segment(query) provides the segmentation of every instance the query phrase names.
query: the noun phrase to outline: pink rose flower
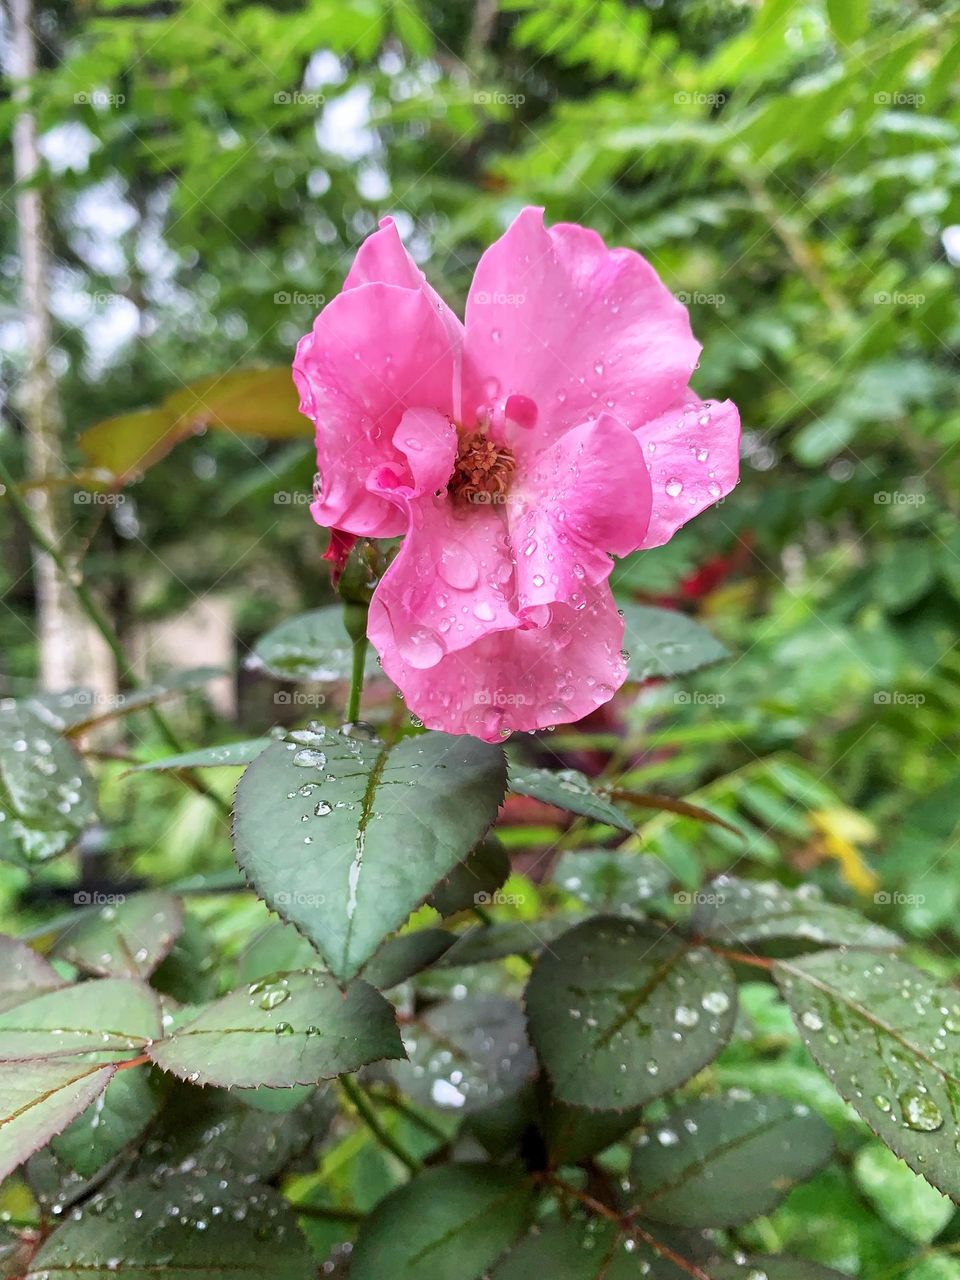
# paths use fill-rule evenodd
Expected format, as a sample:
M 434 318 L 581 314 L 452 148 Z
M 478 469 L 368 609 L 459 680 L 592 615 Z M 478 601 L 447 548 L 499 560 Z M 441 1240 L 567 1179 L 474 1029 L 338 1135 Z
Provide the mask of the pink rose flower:
M 623 628 L 608 581 L 615 557 L 665 543 L 684 523 L 729 492 L 738 480 L 739 416 L 732 402 L 701 401 L 687 385 L 700 351 L 686 312 L 639 253 L 607 248 L 595 232 L 569 223 L 545 229 L 542 210 L 527 207 L 478 262 L 462 325 L 409 257 L 390 218 L 362 244 L 340 294 L 325 307 L 297 348 L 293 371 L 303 412 L 316 423 L 320 491 L 310 509 L 318 524 L 352 535 L 404 539 L 370 604 L 368 633 L 387 673 L 425 726 L 495 741 L 510 734 L 578 720 L 610 699 L 624 681 Z

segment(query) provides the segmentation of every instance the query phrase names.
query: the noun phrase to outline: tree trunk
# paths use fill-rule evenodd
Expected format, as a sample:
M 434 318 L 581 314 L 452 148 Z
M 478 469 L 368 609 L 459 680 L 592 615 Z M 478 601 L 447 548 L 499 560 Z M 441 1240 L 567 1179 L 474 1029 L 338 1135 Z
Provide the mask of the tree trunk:
M 15 122 L 13 141 L 18 236 L 22 275 L 21 298 L 26 341 L 26 366 L 21 399 L 22 417 L 26 430 L 26 471 L 28 481 L 40 485 L 27 496 L 43 534 L 63 550 L 74 524 L 63 486 L 49 483 L 66 471 L 61 455 L 63 426 L 57 387 L 49 359 L 53 338 L 48 291 L 50 263 L 42 191 L 34 182 L 39 166 L 36 120 L 29 106 L 30 83 L 36 71 L 36 39 L 32 24 L 31 0 L 9 0 L 11 69 L 16 99 L 24 105 Z M 45 690 L 61 690 L 74 685 L 92 685 L 101 692 L 106 679 L 110 688 L 115 680 L 110 666 L 104 664 L 105 647 L 77 606 L 71 588 L 50 557 L 34 549 L 40 682 Z

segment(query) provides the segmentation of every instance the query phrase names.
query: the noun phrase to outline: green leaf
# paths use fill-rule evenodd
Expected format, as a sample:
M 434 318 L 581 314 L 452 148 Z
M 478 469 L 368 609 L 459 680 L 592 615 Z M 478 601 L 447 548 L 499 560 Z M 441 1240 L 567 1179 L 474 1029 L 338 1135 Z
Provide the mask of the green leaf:
M 142 1067 L 118 1072 L 109 1081 L 104 1092 L 63 1131 L 52 1143 L 55 1154 L 82 1177 L 91 1177 L 113 1158 L 140 1137 L 156 1115 L 163 1097 L 165 1083 L 159 1073 Z
M 642 1107 L 606 1112 L 571 1106 L 549 1095 L 542 1101 L 540 1126 L 553 1166 L 578 1163 L 603 1150 L 623 1137 L 639 1124 L 643 1113 Z
M 259 639 L 246 663 L 248 669 L 261 670 L 281 680 L 309 682 L 332 682 L 350 679 L 352 666 L 352 643 L 344 627 L 343 607 L 337 603 L 288 618 Z M 379 670 L 373 650 L 367 650 L 366 675 L 373 675 Z
M 315 733 L 312 746 L 276 742 L 247 769 L 238 786 L 233 841 L 239 864 L 266 903 L 302 931 L 318 947 L 331 971 L 341 980 L 353 976 L 453 867 L 477 844 L 494 821 L 505 790 L 505 762 L 501 748 L 471 738 L 432 733 L 405 739 L 392 748 L 332 732 Z
M 679 612 L 620 601 L 625 623 L 624 645 L 629 654 L 629 679 L 640 681 L 655 678 L 673 678 L 690 673 L 716 663 L 729 656 L 727 649 L 707 631 L 687 616 Z
M 225 1180 L 220 1173 L 153 1173 L 120 1185 L 112 1194 L 98 1195 L 64 1223 L 41 1246 L 23 1280 L 109 1280 L 151 1280 L 161 1271 L 166 1280 L 196 1280 L 201 1275 L 213 1280 L 248 1280 L 253 1275 L 274 1277 L 278 1280 L 313 1280 L 317 1267 L 297 1226 L 293 1210 L 276 1191 L 237 1179 Z
M 0 859 L 29 867 L 64 852 L 95 819 L 95 791 L 85 766 L 69 745 L 35 713 L 18 703 L 4 702 L 0 707 Z
M 137 1055 L 162 1034 L 160 1008 L 155 994 L 142 982 L 125 978 L 106 978 L 46 992 L 0 1013 L 0 1062 L 31 1058 L 62 1058 L 69 1055 L 87 1055 L 86 1062 L 109 1062 Z
M 939 986 L 933 978 L 896 957 L 850 952 L 823 952 L 801 959 L 778 962 L 773 973 L 792 1011 L 804 1043 L 844 1099 L 854 1107 L 885 1144 L 918 1173 L 947 1195 L 960 1200 L 960 1162 L 957 1158 L 957 1143 L 960 1138 L 960 995 L 952 988 Z
M 560 936 L 569 927 L 570 921 L 561 917 L 538 919 L 530 922 L 520 921 L 498 922 L 491 925 L 480 925 L 457 936 L 456 942 L 441 958 L 438 968 L 452 968 L 492 962 L 514 955 L 536 955 L 555 938 Z
M 457 935 L 439 928 L 424 928 L 388 939 L 362 970 L 363 979 L 379 990 L 388 990 L 433 964 L 446 953 L 455 941 Z
M 782 1098 L 728 1098 L 707 1098 L 673 1111 L 665 1122 L 650 1129 L 635 1147 L 631 1167 L 631 1196 L 644 1218 L 686 1227 L 733 1227 L 771 1211 L 786 1195 L 792 1185 L 807 1178 L 830 1159 L 833 1146 L 831 1130 L 819 1116 Z
M 323 962 L 315 947 L 292 926 L 281 921 L 275 921 L 256 936 L 239 958 L 237 971 L 238 981 L 251 983 L 274 974 L 296 970 L 323 969 Z
M 511 872 L 511 863 L 507 851 L 496 837 L 491 835 L 485 839 L 437 885 L 427 900 L 441 916 L 448 917 L 475 906 L 488 904 L 493 894 L 504 885 Z
M 272 742 L 272 738 L 254 738 L 180 753 L 137 765 L 125 772 L 132 773 L 151 771 L 166 771 L 207 767 L 232 767 L 245 766 L 257 758 Z
M 827 946 L 843 945 L 889 949 L 902 945 L 901 939 L 891 931 L 842 906 L 826 901 L 816 886 L 807 885 L 791 890 L 776 882 L 757 882 L 722 876 L 713 881 L 698 898 L 691 920 L 691 928 L 697 936 L 723 943 L 742 944 L 757 943 L 773 939 L 787 939 Z
M 21 1002 L 25 999 L 44 990 L 52 990 L 66 985 L 65 981 L 45 959 L 26 943 L 7 935 L 0 934 L 0 1010 Z
M 167 1038 L 148 1047 L 151 1058 L 159 1067 L 193 1083 L 231 1087 L 288 1087 L 295 1084 L 311 1084 L 353 1071 L 366 1063 L 402 1056 L 403 1050 L 392 1006 L 369 985 L 358 980 L 341 991 L 331 977 L 302 971 L 264 980 L 233 992 L 201 1011 L 199 1015 Z
M 517 1173 L 484 1165 L 455 1164 L 427 1171 L 384 1199 L 362 1226 L 352 1254 L 351 1280 L 441 1280 L 478 1280 L 520 1234 L 528 1220 L 532 1197 L 530 1184 Z
M 391 1071 L 398 1084 L 418 1103 L 470 1113 L 497 1103 L 518 1092 L 537 1069 L 536 1058 L 528 1042 L 522 1008 L 516 1001 L 492 993 L 439 1003 L 404 1027 L 403 1040 L 409 1061 L 392 1064 Z
M 539 768 L 531 768 L 510 764 L 509 789 L 514 792 L 569 811 L 630 833 L 636 830 L 630 818 L 591 786 L 590 781 L 581 773 L 572 769 L 557 771 Z
M 867 32 L 869 17 L 869 0 L 827 0 L 827 9 L 831 30 L 836 40 L 843 45 L 853 43 Z
M 928 1244 L 935 1239 L 953 1218 L 956 1207 L 952 1201 L 915 1174 L 890 1150 L 877 1141 L 863 1145 L 857 1152 L 853 1164 L 854 1180 L 862 1193 L 872 1204 L 880 1216 L 902 1235 L 919 1244 Z
M 61 934 L 54 947 L 53 954 L 84 971 L 98 976 L 133 977 L 147 978 L 169 953 L 183 926 L 182 904 L 174 895 L 158 891 L 132 895 L 116 905 L 105 906 L 82 914 L 76 923 Z
M 566 851 L 557 862 L 552 877 L 557 884 L 596 912 L 639 912 L 649 902 L 665 893 L 672 881 L 671 871 L 660 861 L 650 856 L 596 849 Z
M 71 1059 L 36 1060 L 26 1059 L 10 1062 L 0 1062 L 0 1179 L 4 1178 L 30 1155 L 42 1147 L 103 1093 L 116 1069 L 113 1065 Z
M 674 1232 L 655 1235 L 643 1224 L 622 1227 L 594 1217 L 590 1220 L 548 1221 L 514 1247 L 491 1273 L 490 1280 L 529 1280 L 534 1276 L 560 1280 L 681 1280 L 706 1273 L 689 1269 L 704 1260 L 705 1248 L 703 1242 L 689 1236 L 680 1237 Z M 687 1269 L 680 1267 L 657 1251 L 651 1240 L 656 1240 L 671 1249 L 688 1263 Z
M 737 990 L 728 964 L 710 952 L 686 945 L 680 938 L 646 922 L 620 917 L 595 917 L 568 931 L 540 956 L 527 987 L 526 1002 L 531 1039 L 561 1101 L 593 1109 L 614 1110 L 641 1105 L 683 1083 L 717 1056 L 732 1032 L 736 1011 Z
M 709 1280 L 755 1280 L 762 1275 L 767 1280 L 848 1280 L 847 1273 L 842 1273 L 807 1259 L 786 1257 L 782 1255 L 751 1255 L 738 1260 L 723 1259 L 709 1264 Z

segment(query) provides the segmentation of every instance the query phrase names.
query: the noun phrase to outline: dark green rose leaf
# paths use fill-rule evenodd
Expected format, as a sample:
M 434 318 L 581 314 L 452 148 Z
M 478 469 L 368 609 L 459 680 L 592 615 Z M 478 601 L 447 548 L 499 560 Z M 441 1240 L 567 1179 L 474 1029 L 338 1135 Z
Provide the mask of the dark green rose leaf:
M 145 1066 L 117 1072 L 109 1082 L 104 1092 L 53 1141 L 53 1150 L 64 1163 L 83 1177 L 91 1177 L 125 1148 L 141 1136 L 154 1117 L 162 1101 L 166 1083 L 161 1075 Z
M 95 789 L 85 766 L 67 742 L 39 716 L 24 705 L 9 700 L 0 704 L 0 859 L 28 867 L 63 853 L 95 819 Z
M 25 942 L 7 935 L 0 934 L 0 1009 L 8 1007 L 45 990 L 51 990 L 66 985 L 65 981 L 43 957 Z
M 960 993 L 896 957 L 852 951 L 823 953 L 775 964 L 774 974 L 809 1051 L 837 1089 L 887 1145 L 915 1171 L 953 1199 L 960 1199 L 960 1161 L 956 1155 L 960 1124 Z
M 689 1280 L 692 1275 L 698 1279 L 708 1273 L 696 1269 L 706 1253 L 706 1244 L 691 1233 L 676 1233 L 643 1223 L 622 1227 L 599 1218 L 589 1220 L 549 1221 L 532 1232 L 508 1253 L 491 1273 L 490 1280 L 530 1280 L 533 1276 L 561 1280 Z M 687 1264 L 683 1267 L 656 1249 L 659 1243 Z
M 503 886 L 512 871 L 508 853 L 499 840 L 491 835 L 486 838 L 437 885 L 427 900 L 441 916 L 447 917 L 470 908 L 489 904 L 495 892 Z
M 166 1280 L 248 1280 L 252 1276 L 269 1276 L 278 1280 L 313 1280 L 317 1267 L 297 1226 L 293 1210 L 276 1191 L 234 1178 L 228 1181 L 221 1174 L 172 1172 L 136 1178 L 106 1195 L 99 1194 L 62 1224 L 40 1247 L 24 1280 L 108 1280 L 149 1280 L 161 1271 Z
M 272 742 L 272 738 L 254 738 L 180 753 L 134 766 L 128 773 L 152 771 L 170 771 L 180 769 L 245 766 L 257 758 Z
M 731 1035 L 736 1014 L 737 990 L 729 967 L 722 959 L 648 923 L 622 917 L 595 917 L 573 928 L 550 945 L 537 962 L 527 987 L 526 1002 L 531 1039 L 560 1099 L 571 1104 L 603 1110 L 617 1110 L 641 1105 L 683 1083 L 715 1058 Z
M 30 1058 L 61 1059 L 69 1055 L 86 1055 L 86 1062 L 112 1062 L 137 1056 L 161 1035 L 161 1014 L 156 995 L 141 981 L 123 978 L 106 978 L 46 992 L 0 1013 L 0 1062 Z
M 722 875 L 700 895 L 691 922 L 692 929 L 699 937 L 732 944 L 752 944 L 774 939 L 785 939 L 828 946 L 844 945 L 890 949 L 902 944 L 897 935 L 842 906 L 825 901 L 816 885 L 790 889 L 776 882 L 756 882 Z
M 330 970 L 341 980 L 353 976 L 433 889 L 481 839 L 495 818 L 505 789 L 505 762 L 501 748 L 464 736 L 431 733 L 407 739 L 392 747 L 332 732 L 313 732 L 310 743 L 278 742 L 266 750 L 245 772 L 238 787 L 233 838 L 238 862 L 264 901 L 315 943 Z
M 72 1058 L 59 1059 L 32 1059 L 0 1063 L 0 1179 L 4 1178 L 29 1156 L 42 1147 L 101 1095 L 115 1073 L 116 1067 Z
M 514 792 L 569 811 L 632 834 L 636 828 L 630 818 L 593 786 L 584 774 L 572 769 L 557 771 L 511 764 L 509 774 L 509 789 Z
M 159 891 L 135 894 L 118 903 L 82 912 L 75 925 L 67 928 L 58 938 L 52 954 L 96 976 L 136 977 L 147 978 L 169 953 L 183 926 L 183 910 L 179 899 L 169 893 Z
M 557 1099 L 545 1090 L 541 1102 L 540 1127 L 553 1165 L 575 1164 L 605 1149 L 628 1133 L 640 1123 L 643 1111 L 641 1107 L 605 1112 L 572 1106 Z
M 624 646 L 629 655 L 629 679 L 640 681 L 655 677 L 670 678 L 681 676 L 714 664 L 729 656 L 725 647 L 700 625 L 683 613 L 629 602 L 619 602 L 625 623 Z
M 562 918 L 537 919 L 530 922 L 520 921 L 496 922 L 490 925 L 480 925 L 459 935 L 456 941 L 440 960 L 438 968 L 453 968 L 496 961 L 512 955 L 536 955 L 554 939 L 566 931 L 571 922 Z
M 660 860 L 645 855 L 612 852 L 600 849 L 566 851 L 557 862 L 552 878 L 557 884 L 596 912 L 640 912 L 648 902 L 666 892 L 672 881 L 671 872 Z
M 485 1165 L 453 1164 L 424 1172 L 383 1200 L 362 1226 L 351 1259 L 352 1280 L 478 1280 L 510 1246 L 527 1224 L 532 1198 L 530 1184 L 518 1173 Z
M 246 665 L 255 670 L 262 670 L 279 679 L 309 682 L 332 682 L 351 679 L 352 643 L 344 627 L 342 605 L 329 605 L 288 619 L 261 637 Z M 367 659 L 367 674 L 373 674 L 378 670 L 375 654 L 369 649 Z
M 388 939 L 362 970 L 363 979 L 379 990 L 388 990 L 433 964 L 446 953 L 456 940 L 456 934 L 438 928 L 424 928 Z
M 314 1083 L 353 1071 L 370 1062 L 402 1056 L 403 1050 L 392 1006 L 366 982 L 356 981 L 342 991 L 331 977 L 313 972 L 296 972 L 261 980 L 234 992 L 202 1010 L 197 1017 L 148 1049 L 152 1059 L 159 1067 L 193 1083 L 228 1087 L 285 1086 Z
M 516 1001 L 497 995 L 485 994 L 438 1003 L 403 1029 L 403 1041 L 409 1061 L 392 1064 L 392 1072 L 398 1084 L 417 1102 L 469 1113 L 494 1104 L 519 1091 L 536 1070 L 536 1058 L 528 1042 L 523 1011 Z
M 281 921 L 275 921 L 257 935 L 241 955 L 238 962 L 237 975 L 240 982 L 252 983 L 259 979 L 279 973 L 310 969 L 324 969 L 323 961 L 315 947 L 292 926 Z
M 671 1113 L 668 1119 L 643 1135 L 635 1147 L 631 1167 L 631 1196 L 645 1218 L 686 1227 L 732 1227 L 772 1211 L 795 1183 L 804 1180 L 829 1160 L 833 1147 L 831 1131 L 824 1121 L 805 1107 L 774 1097 L 729 1098 L 702 1099 Z

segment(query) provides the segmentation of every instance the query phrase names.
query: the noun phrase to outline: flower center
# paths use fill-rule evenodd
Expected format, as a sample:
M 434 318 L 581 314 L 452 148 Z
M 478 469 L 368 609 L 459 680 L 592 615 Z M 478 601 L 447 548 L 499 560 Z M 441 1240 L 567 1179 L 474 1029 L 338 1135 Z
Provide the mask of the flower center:
M 455 502 L 460 504 L 495 505 L 504 503 L 516 464 L 513 453 L 503 445 L 496 445 L 481 429 L 468 432 L 460 432 L 457 455 L 452 476 L 448 485 L 448 491 Z

